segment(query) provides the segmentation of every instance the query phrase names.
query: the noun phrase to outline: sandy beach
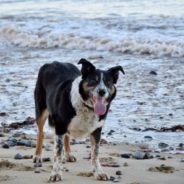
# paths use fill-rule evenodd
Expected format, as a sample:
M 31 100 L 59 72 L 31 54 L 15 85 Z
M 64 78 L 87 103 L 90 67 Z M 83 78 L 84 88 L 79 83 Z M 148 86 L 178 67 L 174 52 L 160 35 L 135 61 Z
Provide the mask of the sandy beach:
M 159 153 L 146 149 L 141 149 L 139 145 L 118 144 L 102 142 L 100 150 L 100 160 L 104 170 L 108 175 L 110 180 L 106 182 L 102 181 L 98 181 L 92 176 L 93 174 L 91 168 L 89 156 L 90 152 L 90 144 L 88 141 L 79 142 L 72 145 L 72 152 L 77 158 L 77 163 L 64 163 L 64 180 L 58 183 L 71 183 L 80 184 L 84 183 L 88 184 L 95 183 L 109 183 L 114 182 L 125 184 L 171 184 L 175 183 L 179 184 L 183 184 L 184 170 L 184 163 L 181 161 L 184 155 L 180 154 Z M 42 167 L 35 169 L 31 158 L 34 152 L 34 146 L 35 136 L 20 134 L 18 139 L 19 141 L 21 136 L 25 138 L 33 141 L 32 147 L 22 146 L 15 146 L 8 149 L 0 147 L 0 182 L 7 184 L 27 184 L 36 183 L 40 184 L 44 183 L 48 183 L 48 179 L 51 171 L 53 151 L 52 152 L 53 140 L 48 135 L 44 141 L 45 148 L 43 150 L 43 159 L 45 159 Z M 0 140 L 1 142 L 5 141 L 11 134 L 2 134 Z M 140 158 L 140 152 L 149 155 L 148 158 Z M 16 153 L 20 153 L 19 159 L 15 159 Z M 139 153 L 137 158 L 135 158 L 135 153 Z M 128 156 L 129 154 L 130 158 L 123 158 Z M 21 155 L 24 158 L 20 158 Z
M 183 121 L 184 113 L 184 27 L 184 1 L 159 1 L 151 0 L 147 1 L 127 0 L 122 1 L 72 0 L 65 1 L 51 0 L 2 0 L 0 4 L 0 183 L 7 184 L 38 184 L 47 183 L 52 168 L 53 150 L 53 141 L 48 126 L 46 126 L 43 153 L 43 166 L 35 170 L 32 158 L 34 153 L 37 130 L 35 124 L 34 90 L 39 68 L 46 63 L 56 61 L 73 63 L 80 68 L 77 64 L 81 58 L 86 58 L 99 68 L 104 70 L 116 65 L 121 65 L 125 71 L 125 75 L 120 75 L 117 87 L 117 95 L 110 108 L 103 131 L 104 140 L 100 150 L 100 160 L 104 170 L 109 175 L 109 182 L 96 181 L 93 175 L 89 158 L 91 144 L 87 141 L 72 142 L 72 152 L 77 158 L 77 163 L 64 163 L 64 180 L 58 183 L 90 184 L 95 183 L 148 184 L 184 184 L 184 125 Z

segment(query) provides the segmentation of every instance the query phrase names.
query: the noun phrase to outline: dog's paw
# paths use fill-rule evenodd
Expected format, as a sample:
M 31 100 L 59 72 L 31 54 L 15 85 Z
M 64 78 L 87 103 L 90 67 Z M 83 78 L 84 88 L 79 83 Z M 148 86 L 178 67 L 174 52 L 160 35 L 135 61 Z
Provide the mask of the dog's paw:
M 59 174 L 52 174 L 49 179 L 49 182 L 53 182 L 62 181 L 63 180 L 61 175 Z
M 108 177 L 107 174 L 103 173 L 99 174 L 95 173 L 97 174 L 94 174 L 96 179 L 99 180 L 104 181 L 108 181 Z
M 69 155 L 65 156 L 66 163 L 67 162 L 76 162 L 77 160 L 75 156 L 71 155 Z
M 36 156 L 35 155 L 33 159 L 34 167 L 42 167 L 42 162 L 40 157 Z

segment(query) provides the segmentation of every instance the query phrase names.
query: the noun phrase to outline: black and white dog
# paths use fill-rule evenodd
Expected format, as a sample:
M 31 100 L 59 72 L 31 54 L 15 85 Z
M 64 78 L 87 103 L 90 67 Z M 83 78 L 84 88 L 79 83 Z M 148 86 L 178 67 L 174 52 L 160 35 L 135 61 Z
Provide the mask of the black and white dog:
M 81 59 L 78 64 L 82 64 L 82 68 L 80 72 L 77 67 L 69 63 L 64 63 L 54 62 L 50 64 L 46 64 L 41 67 L 39 72 L 35 90 L 36 122 L 37 120 L 38 132 L 37 143 L 34 160 L 36 168 L 41 166 L 41 157 L 43 137 L 43 129 L 46 119 L 48 118 L 49 123 L 55 130 L 55 141 L 54 160 L 53 167 L 50 178 L 50 181 L 57 181 L 62 180 L 62 160 L 63 154 L 66 161 L 75 162 L 76 158 L 71 155 L 70 144 L 70 136 L 77 138 L 88 136 L 90 136 L 92 146 L 91 157 L 95 178 L 99 180 L 108 180 L 107 176 L 103 171 L 100 165 L 98 157 L 101 132 L 105 120 L 112 100 L 113 100 L 116 94 L 116 89 L 115 85 L 118 79 L 119 71 L 124 72 L 123 68 L 120 66 L 116 66 L 106 70 L 96 69 L 94 65 L 85 59 Z

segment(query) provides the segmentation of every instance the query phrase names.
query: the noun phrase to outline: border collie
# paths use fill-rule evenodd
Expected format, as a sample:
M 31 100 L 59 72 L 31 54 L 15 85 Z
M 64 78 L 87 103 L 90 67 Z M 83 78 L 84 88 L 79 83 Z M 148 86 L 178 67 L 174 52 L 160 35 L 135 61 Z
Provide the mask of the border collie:
M 72 64 L 55 62 L 43 65 L 40 69 L 37 81 L 34 95 L 36 112 L 36 120 L 38 128 L 37 144 L 34 159 L 35 167 L 41 167 L 41 157 L 43 137 L 43 128 L 47 117 L 50 126 L 54 127 L 55 133 L 55 137 L 54 160 L 52 172 L 49 180 L 52 182 L 62 180 L 62 159 L 64 158 L 70 162 L 75 162 L 76 158 L 71 154 L 70 145 L 70 136 L 74 138 L 79 138 L 89 136 L 92 144 L 91 159 L 95 178 L 99 180 L 108 180 L 107 176 L 102 169 L 98 157 L 101 133 L 110 105 L 116 94 L 116 89 L 115 85 L 117 82 L 120 70 L 124 75 L 124 69 L 120 66 L 116 66 L 106 70 L 97 69 L 94 65 L 85 59 L 82 58 L 78 63 L 82 65 L 81 72 L 77 67 Z

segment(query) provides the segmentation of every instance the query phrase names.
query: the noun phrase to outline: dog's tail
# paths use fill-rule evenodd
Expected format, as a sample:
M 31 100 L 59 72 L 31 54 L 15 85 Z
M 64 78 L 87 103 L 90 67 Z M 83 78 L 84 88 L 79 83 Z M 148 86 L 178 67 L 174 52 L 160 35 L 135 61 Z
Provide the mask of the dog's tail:
M 46 65 L 45 65 L 41 67 L 39 71 L 38 76 L 36 83 L 36 86 L 34 92 L 35 108 L 36 118 L 38 118 L 42 115 L 43 111 L 47 108 L 46 101 L 46 92 L 43 85 L 43 78 L 44 72 Z

